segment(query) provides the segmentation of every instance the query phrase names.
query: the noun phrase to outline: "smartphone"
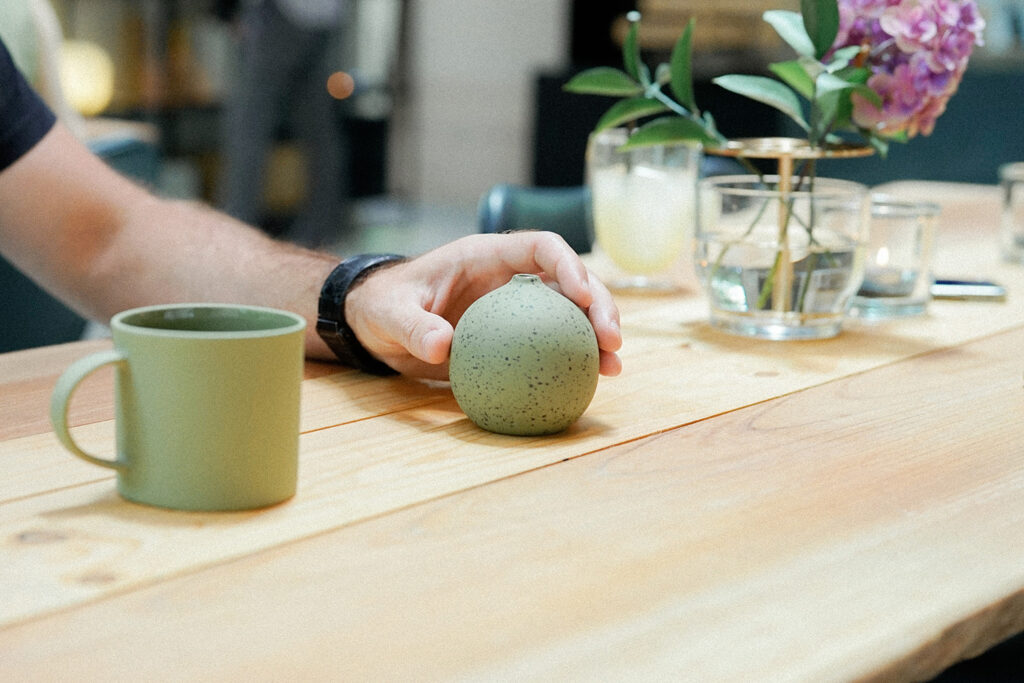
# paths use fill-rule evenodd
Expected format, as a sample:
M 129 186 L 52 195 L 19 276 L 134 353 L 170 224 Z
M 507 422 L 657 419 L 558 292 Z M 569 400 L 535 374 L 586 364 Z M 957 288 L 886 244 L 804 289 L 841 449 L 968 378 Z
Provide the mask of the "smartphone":
M 1006 291 L 1004 287 L 993 282 L 980 280 L 936 279 L 931 287 L 931 296 L 936 299 L 1002 301 L 1006 300 Z

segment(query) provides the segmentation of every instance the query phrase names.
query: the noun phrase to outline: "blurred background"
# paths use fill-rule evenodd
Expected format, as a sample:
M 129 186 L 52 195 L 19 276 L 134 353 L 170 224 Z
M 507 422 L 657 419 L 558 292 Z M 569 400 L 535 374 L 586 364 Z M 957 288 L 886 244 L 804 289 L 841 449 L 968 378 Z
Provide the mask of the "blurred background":
M 263 177 L 253 191 L 257 214 L 250 219 L 274 235 L 293 236 L 339 251 L 394 250 L 413 254 L 477 229 L 477 201 L 494 184 L 573 186 L 583 182 L 583 153 L 588 133 L 610 101 L 564 93 L 560 87 L 578 70 L 597 65 L 621 66 L 619 47 L 628 10 L 643 12 L 641 44 L 649 63 L 664 60 L 687 20 L 696 16 L 695 68 L 698 102 L 716 115 L 721 131 L 732 137 L 786 133 L 786 125 L 773 111 L 739 100 L 709 83 L 711 77 L 729 72 L 763 73 L 766 63 L 790 54 L 760 18 L 764 9 L 797 8 L 796 0 L 344 0 L 285 0 L 263 0 L 274 7 L 251 16 L 259 0 L 0 0 L 0 31 L 22 67 L 53 105 L 99 153 L 161 194 L 223 204 L 228 145 L 259 141 L 256 124 L 224 125 L 232 106 L 252 112 L 262 107 L 237 100 L 239 92 L 264 92 L 277 103 Z M 902 177 L 995 184 L 998 164 L 1024 158 L 1024 136 L 1019 133 L 1024 109 L 1024 0 L 978 0 L 988 23 L 985 47 L 977 49 L 960 90 L 932 136 L 894 147 L 889 159 L 848 160 L 819 172 L 875 184 Z M 310 126 L 294 117 L 309 96 L 297 84 L 313 71 L 311 55 L 354 78 L 354 93 L 345 99 L 332 99 Z M 317 180 L 336 187 L 341 208 L 326 228 L 299 234 L 294 229 L 305 207 L 325 204 L 313 195 Z M 310 171 L 311 155 L 339 164 L 332 174 Z M 334 135 L 335 143 L 308 143 L 318 127 Z M 269 71 L 290 64 L 293 70 L 282 86 Z M 244 70 L 255 53 L 264 61 L 255 77 Z M 295 34 L 274 33 L 282 18 L 292 23 Z

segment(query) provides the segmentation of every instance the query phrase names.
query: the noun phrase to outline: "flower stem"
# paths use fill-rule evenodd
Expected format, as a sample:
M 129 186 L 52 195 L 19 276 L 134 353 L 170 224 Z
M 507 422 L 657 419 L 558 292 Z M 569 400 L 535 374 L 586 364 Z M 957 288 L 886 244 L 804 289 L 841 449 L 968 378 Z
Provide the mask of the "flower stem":
M 780 196 L 778 217 L 779 233 L 778 239 L 777 270 L 772 287 L 772 309 L 778 312 L 789 312 L 792 308 L 793 266 L 789 242 L 788 229 L 793 207 L 791 194 L 792 190 L 793 158 L 787 154 L 778 159 L 778 184 L 776 189 Z

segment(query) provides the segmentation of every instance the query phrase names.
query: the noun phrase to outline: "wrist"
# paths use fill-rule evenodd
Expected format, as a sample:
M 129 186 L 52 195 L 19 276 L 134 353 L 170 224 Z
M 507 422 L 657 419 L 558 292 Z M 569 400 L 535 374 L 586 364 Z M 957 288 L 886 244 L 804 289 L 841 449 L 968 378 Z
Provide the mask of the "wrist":
M 362 254 L 345 259 L 327 277 L 321 290 L 318 309 L 317 333 L 320 337 L 342 363 L 368 373 L 379 375 L 398 374 L 394 370 L 371 354 L 358 339 L 345 316 L 345 302 L 349 292 L 374 270 L 403 261 L 404 257 L 393 254 Z

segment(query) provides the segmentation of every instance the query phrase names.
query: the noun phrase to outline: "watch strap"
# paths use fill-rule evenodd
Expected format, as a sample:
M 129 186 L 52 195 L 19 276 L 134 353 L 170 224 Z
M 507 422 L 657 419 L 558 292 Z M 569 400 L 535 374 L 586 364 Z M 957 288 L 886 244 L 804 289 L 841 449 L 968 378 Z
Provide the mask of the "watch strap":
M 380 375 L 394 375 L 396 371 L 370 354 L 359 341 L 345 319 L 344 312 L 345 300 L 350 289 L 372 271 L 388 264 L 403 260 L 402 256 L 394 254 L 361 254 L 345 259 L 329 275 L 322 286 L 318 308 L 317 332 L 342 363 L 371 374 Z

